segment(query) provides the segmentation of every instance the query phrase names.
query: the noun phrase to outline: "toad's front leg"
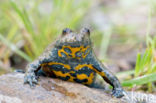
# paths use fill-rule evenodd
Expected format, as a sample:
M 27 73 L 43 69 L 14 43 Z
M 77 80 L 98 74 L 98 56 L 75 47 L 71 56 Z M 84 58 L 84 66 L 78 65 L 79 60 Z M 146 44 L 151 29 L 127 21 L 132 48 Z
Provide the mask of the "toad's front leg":
M 26 70 L 27 68 L 27 71 L 24 77 L 24 83 L 27 83 L 32 87 L 36 86 L 34 85 L 37 84 L 38 81 L 37 80 L 38 76 L 37 78 L 36 72 L 39 68 L 40 70 L 40 65 L 39 60 L 37 60 L 27 65 Z
M 124 91 L 121 86 L 119 81 L 116 76 L 111 73 L 104 65 L 96 60 L 92 63 L 95 70 L 95 72 L 96 72 L 103 77 L 103 79 L 113 87 L 112 95 L 118 98 L 122 97 L 123 96 L 124 96 L 123 92 L 124 94 Z
M 38 79 L 37 81 L 38 78 L 37 73 L 41 67 L 41 64 L 48 62 L 49 62 L 53 59 L 51 58 L 54 58 L 54 56 L 51 56 L 51 52 L 47 52 L 49 53 L 44 53 L 40 56 L 37 58 L 39 59 L 37 59 L 31 63 L 27 65 L 26 69 L 27 71 L 24 77 L 24 83 L 28 83 L 31 87 L 35 86 L 36 83 L 37 85 Z

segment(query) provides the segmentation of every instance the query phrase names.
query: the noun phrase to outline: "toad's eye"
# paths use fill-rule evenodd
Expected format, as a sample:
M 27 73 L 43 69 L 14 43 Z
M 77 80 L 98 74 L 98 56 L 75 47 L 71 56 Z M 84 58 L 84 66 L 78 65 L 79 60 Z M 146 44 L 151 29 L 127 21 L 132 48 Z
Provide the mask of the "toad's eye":
M 82 28 L 81 31 L 81 33 L 90 35 L 90 29 L 88 28 Z
M 62 35 L 64 35 L 68 34 L 72 32 L 72 30 L 68 28 L 65 28 L 64 30 L 63 28 Z

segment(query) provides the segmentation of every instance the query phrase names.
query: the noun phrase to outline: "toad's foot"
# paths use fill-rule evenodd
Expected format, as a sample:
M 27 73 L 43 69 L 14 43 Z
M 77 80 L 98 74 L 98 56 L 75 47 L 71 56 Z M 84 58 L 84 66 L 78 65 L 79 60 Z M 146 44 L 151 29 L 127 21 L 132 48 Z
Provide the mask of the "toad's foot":
M 38 82 L 37 78 L 38 80 L 38 77 L 34 74 L 36 73 L 34 73 L 30 72 L 32 73 L 27 73 L 24 77 L 24 84 L 28 83 L 30 86 L 31 87 L 35 87 L 35 86 Z
M 121 88 L 114 88 L 112 92 L 112 95 L 117 98 L 120 98 L 124 96 L 123 92 L 125 91 Z

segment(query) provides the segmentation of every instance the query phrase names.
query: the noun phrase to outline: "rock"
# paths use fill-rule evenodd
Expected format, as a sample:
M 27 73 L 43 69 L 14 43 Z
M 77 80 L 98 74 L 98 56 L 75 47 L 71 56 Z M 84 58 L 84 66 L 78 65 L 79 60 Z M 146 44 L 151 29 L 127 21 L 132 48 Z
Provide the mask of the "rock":
M 101 90 L 87 87 L 83 85 L 76 83 L 66 82 L 61 80 L 50 78 L 41 77 L 38 85 L 34 88 L 30 88 L 30 86 L 29 85 L 25 85 L 23 84 L 23 80 L 24 74 L 20 73 L 10 73 L 12 74 L 8 74 L 0 76 L 0 103 L 119 103 L 123 100 L 119 99 L 113 98 L 108 94 Z
M 8 74 L 0 76 L 0 103 L 127 103 L 125 100 L 125 98 L 118 99 L 116 98 L 112 98 L 110 94 L 106 93 L 104 90 L 100 89 L 96 89 L 87 87 L 83 85 L 77 83 L 67 82 L 60 80 L 52 78 L 44 77 L 40 77 L 40 80 L 38 85 L 34 88 L 30 88 L 30 86 L 29 85 L 25 85 L 23 84 L 23 80 L 24 74 L 20 73 L 12 73 Z M 144 102 L 140 102 L 138 103 L 142 103 Z

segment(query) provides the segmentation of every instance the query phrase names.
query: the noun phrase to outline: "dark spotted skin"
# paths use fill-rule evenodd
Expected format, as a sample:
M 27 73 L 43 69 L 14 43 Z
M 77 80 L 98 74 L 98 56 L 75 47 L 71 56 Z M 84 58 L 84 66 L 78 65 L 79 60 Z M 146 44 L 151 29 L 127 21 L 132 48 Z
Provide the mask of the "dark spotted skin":
M 85 28 L 83 28 L 79 34 L 77 34 L 73 32 L 69 29 L 68 28 L 63 30 L 61 37 L 52 44 L 51 43 L 48 47 L 38 59 L 27 65 L 27 72 L 24 78 L 25 83 L 31 84 L 29 85 L 31 86 L 35 86 L 33 85 L 37 83 L 37 76 L 41 73 L 47 76 L 59 78 L 63 80 L 68 81 L 80 83 L 91 87 L 97 87 L 94 83 L 96 75 L 97 74 L 98 74 L 103 77 L 103 79 L 113 87 L 113 93 L 112 91 L 113 96 L 118 97 L 122 97 L 123 95 L 123 90 L 117 78 L 97 59 L 93 51 L 91 42 L 90 37 L 90 33 L 89 29 Z

